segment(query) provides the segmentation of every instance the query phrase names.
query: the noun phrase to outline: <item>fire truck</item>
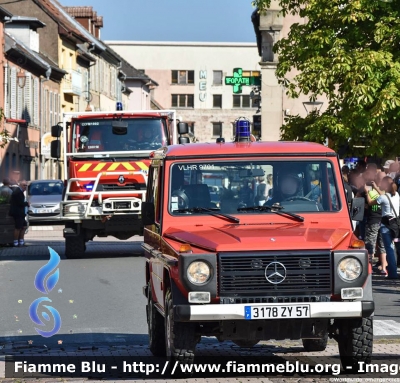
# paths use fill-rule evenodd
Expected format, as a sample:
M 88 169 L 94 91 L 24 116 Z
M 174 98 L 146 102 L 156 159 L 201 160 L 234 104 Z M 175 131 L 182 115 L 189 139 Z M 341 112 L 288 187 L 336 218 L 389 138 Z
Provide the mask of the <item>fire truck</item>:
M 63 174 L 65 186 L 62 201 L 60 205 L 61 218 L 65 224 L 63 232 L 65 240 L 65 254 L 67 258 L 78 258 L 83 256 L 86 249 L 86 243 L 96 237 L 113 236 L 118 239 L 125 240 L 135 235 L 142 235 L 141 205 L 146 193 L 150 153 L 159 148 L 179 142 L 190 142 L 188 137 L 178 137 L 175 110 L 153 111 L 126 111 L 119 110 L 108 112 L 64 113 L 62 123 L 52 127 L 52 136 L 57 139 L 51 142 L 51 157 L 62 160 Z M 187 133 L 187 124 L 179 123 L 178 128 L 181 134 Z

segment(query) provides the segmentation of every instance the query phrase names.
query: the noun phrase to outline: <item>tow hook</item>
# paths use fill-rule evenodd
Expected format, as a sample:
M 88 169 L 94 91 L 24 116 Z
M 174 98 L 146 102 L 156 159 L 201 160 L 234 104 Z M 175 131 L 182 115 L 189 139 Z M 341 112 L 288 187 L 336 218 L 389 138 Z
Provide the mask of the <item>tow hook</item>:
M 106 215 L 108 216 L 104 216 L 101 218 L 101 222 L 104 223 L 112 218 L 112 215 Z

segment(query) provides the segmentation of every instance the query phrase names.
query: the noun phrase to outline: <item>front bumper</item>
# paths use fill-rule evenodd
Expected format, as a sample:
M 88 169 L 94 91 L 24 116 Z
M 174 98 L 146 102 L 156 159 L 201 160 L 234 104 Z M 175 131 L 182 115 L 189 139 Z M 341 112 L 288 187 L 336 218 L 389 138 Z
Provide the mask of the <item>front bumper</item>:
M 282 304 L 269 304 L 259 303 L 257 304 L 217 304 L 195 305 L 178 305 L 174 306 L 174 312 L 176 320 L 181 322 L 196 321 L 196 322 L 207 321 L 240 320 L 245 320 L 245 306 L 260 307 L 270 307 L 282 305 Z M 343 302 L 315 302 L 307 303 L 310 307 L 310 318 L 326 319 L 343 318 L 357 318 L 371 316 L 374 310 L 374 302 L 370 301 L 347 301 Z M 295 306 L 299 304 L 284 304 L 286 306 Z

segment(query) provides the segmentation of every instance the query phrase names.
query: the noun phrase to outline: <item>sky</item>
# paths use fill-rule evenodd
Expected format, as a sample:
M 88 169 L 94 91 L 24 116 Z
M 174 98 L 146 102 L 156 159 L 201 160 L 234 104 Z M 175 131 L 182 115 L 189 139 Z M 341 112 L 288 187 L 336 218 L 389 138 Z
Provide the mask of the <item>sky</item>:
M 251 14 L 254 10 L 251 4 L 251 0 L 58 0 L 64 6 L 78 5 L 92 6 L 99 15 L 104 17 L 104 26 L 101 32 L 101 40 L 169 41 L 196 41 L 219 42 L 256 42 L 253 26 L 251 22 Z

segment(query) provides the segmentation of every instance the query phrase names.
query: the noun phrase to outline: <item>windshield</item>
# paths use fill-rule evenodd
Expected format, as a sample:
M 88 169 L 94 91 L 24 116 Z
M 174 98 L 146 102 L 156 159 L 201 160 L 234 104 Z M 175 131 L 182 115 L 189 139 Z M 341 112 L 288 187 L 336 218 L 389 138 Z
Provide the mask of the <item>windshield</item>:
M 48 182 L 34 182 L 29 185 L 28 190 L 28 195 L 62 195 L 63 187 L 63 183 L 61 182 L 50 181 Z
M 322 160 L 292 161 L 280 161 L 233 161 L 182 162 L 171 165 L 169 209 L 173 215 L 188 214 L 196 214 L 196 208 L 204 208 L 216 210 L 226 214 L 267 214 L 272 213 L 278 209 L 285 212 L 332 212 L 340 210 L 341 202 L 338 193 L 338 189 L 331 162 Z M 275 206 L 275 209 L 267 209 L 250 208 L 261 206 Z
M 103 119 L 83 120 L 75 121 L 73 127 L 73 145 L 72 152 L 78 152 L 82 153 L 89 152 L 136 151 L 152 151 L 167 144 L 167 137 L 165 125 L 161 118 L 135 118 L 133 119 L 125 119 L 119 120 Z M 119 123 L 125 124 L 125 127 L 114 127 Z

